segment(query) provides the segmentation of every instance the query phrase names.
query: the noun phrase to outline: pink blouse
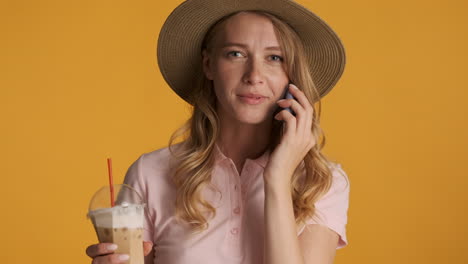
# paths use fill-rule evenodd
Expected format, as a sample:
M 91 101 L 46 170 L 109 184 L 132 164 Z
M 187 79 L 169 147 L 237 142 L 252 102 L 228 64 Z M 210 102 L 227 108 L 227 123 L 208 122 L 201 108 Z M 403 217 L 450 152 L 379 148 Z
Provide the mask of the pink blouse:
M 144 230 L 144 240 L 153 242 L 155 251 L 154 260 L 146 260 L 145 264 L 198 264 L 209 264 L 213 263 L 228 264 L 240 263 L 247 264 L 263 264 L 264 198 L 263 171 L 269 159 L 269 151 L 255 160 L 247 159 L 242 170 L 239 174 L 232 160 L 224 155 L 216 145 L 215 160 L 212 177 L 212 183 L 221 193 L 206 187 L 201 195 L 216 208 L 216 215 L 208 221 L 208 229 L 190 237 L 190 230 L 186 224 L 177 221 L 174 215 L 176 192 L 174 187 L 171 183 L 171 156 L 168 148 L 160 149 L 143 155 L 131 165 L 125 178 L 125 182 L 137 189 L 147 201 L 147 207 Z M 330 166 L 333 172 L 333 183 L 331 189 L 316 204 L 316 213 L 320 217 L 308 220 L 306 224 L 319 224 L 327 226 L 338 234 L 340 238 L 337 248 L 341 248 L 347 245 L 346 230 L 349 190 L 349 183 L 346 174 L 338 163 Z M 299 236 L 305 227 L 301 227 L 298 231 Z

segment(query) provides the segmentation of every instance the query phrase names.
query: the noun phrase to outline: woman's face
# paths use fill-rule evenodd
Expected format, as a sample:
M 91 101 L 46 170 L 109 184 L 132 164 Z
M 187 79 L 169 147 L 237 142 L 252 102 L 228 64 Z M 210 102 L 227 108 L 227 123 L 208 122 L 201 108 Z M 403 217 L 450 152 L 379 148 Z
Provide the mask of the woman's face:
M 213 81 L 215 91 L 218 103 L 218 114 L 220 118 L 250 124 L 259 124 L 265 122 L 271 122 L 273 113 L 277 106 L 276 101 L 280 99 L 288 82 L 288 77 L 283 66 L 283 55 L 272 24 L 268 18 L 252 13 L 240 13 L 225 21 L 224 27 L 215 35 L 213 48 L 211 54 L 203 53 L 204 70 L 207 78 Z

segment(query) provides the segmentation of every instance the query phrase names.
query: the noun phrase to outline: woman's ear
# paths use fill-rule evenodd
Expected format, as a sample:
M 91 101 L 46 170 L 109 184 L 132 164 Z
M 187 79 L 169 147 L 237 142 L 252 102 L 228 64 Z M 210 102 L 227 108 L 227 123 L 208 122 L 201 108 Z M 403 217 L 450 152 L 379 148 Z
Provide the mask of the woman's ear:
M 212 80 L 213 80 L 212 72 L 210 62 L 210 58 L 208 53 L 206 49 L 205 48 L 202 52 L 202 57 L 203 71 L 207 79 Z

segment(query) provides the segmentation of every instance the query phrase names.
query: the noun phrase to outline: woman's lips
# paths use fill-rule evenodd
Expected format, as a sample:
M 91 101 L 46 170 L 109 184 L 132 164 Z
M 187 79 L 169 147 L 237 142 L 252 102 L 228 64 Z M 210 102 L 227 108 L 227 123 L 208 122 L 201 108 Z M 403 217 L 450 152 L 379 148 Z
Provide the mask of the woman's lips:
M 253 105 L 255 105 L 263 103 L 265 100 L 267 98 L 260 95 L 250 94 L 248 95 L 239 95 L 239 99 L 240 98 L 242 102 Z

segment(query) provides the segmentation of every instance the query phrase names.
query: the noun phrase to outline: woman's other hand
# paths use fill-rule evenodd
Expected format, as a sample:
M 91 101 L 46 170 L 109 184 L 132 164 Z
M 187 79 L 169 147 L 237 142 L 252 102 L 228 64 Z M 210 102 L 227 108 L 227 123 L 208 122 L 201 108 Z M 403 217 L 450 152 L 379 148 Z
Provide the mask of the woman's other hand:
M 125 263 L 129 260 L 129 256 L 125 254 L 116 254 L 114 253 L 117 248 L 117 245 L 110 243 L 100 243 L 89 246 L 86 250 L 86 254 L 93 259 L 91 264 L 110 264 Z M 148 241 L 144 241 L 143 244 L 144 255 L 147 256 L 151 251 L 153 247 L 153 243 Z

